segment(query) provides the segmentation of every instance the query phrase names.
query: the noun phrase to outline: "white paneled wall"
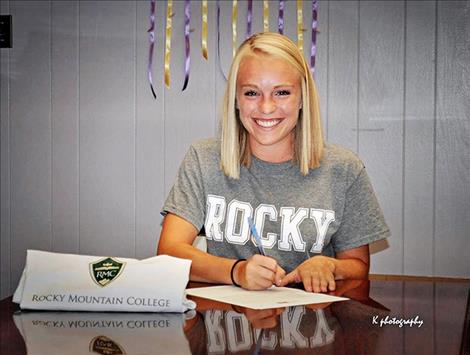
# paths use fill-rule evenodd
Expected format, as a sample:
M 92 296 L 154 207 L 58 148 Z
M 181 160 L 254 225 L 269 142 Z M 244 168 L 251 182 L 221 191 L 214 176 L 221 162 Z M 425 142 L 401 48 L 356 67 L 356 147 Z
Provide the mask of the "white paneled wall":
M 149 1 L 7 1 L 0 4 L 1 13 L 13 15 L 13 49 L 1 49 L 1 123 L 1 180 L 0 296 L 4 297 L 14 290 L 24 265 L 25 251 L 30 248 L 83 254 L 114 255 L 144 258 L 155 254 L 161 222 L 160 208 L 171 186 L 180 162 L 191 141 L 217 135 L 220 103 L 226 85 L 221 72 L 227 73 L 231 58 L 231 25 L 232 1 L 221 1 L 221 47 L 220 68 L 217 59 L 216 5 L 209 1 L 209 60 L 201 58 L 201 2 L 192 1 L 191 72 L 188 89 L 181 93 L 184 77 L 183 1 L 174 1 L 171 71 L 171 88 L 165 88 L 163 82 L 163 57 L 166 2 L 157 2 L 156 37 L 154 76 L 157 99 L 153 100 L 147 80 Z M 470 121 L 470 3 L 466 1 L 320 1 L 316 78 L 319 89 L 325 133 L 330 142 L 339 143 L 357 152 L 363 158 L 392 231 L 389 247 L 372 256 L 372 273 L 470 277 Z M 296 1 L 286 1 L 285 34 L 296 39 Z M 305 54 L 309 54 L 311 3 L 304 0 Z M 244 40 L 246 1 L 238 1 L 238 43 Z M 255 1 L 253 31 L 262 31 L 262 2 Z M 277 24 L 277 1 L 271 1 L 270 28 L 275 32 Z

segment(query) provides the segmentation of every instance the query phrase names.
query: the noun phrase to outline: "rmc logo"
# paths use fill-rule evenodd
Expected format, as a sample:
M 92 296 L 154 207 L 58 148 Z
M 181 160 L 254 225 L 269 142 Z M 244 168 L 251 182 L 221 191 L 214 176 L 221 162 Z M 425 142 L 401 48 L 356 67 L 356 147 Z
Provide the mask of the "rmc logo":
M 91 342 L 89 346 L 90 351 L 98 354 L 107 355 L 122 355 L 126 354 L 123 348 L 117 343 L 111 339 L 105 336 L 96 336 Z
M 95 283 L 102 287 L 106 286 L 120 275 L 124 269 L 125 263 L 121 262 L 109 257 L 108 257 L 95 262 L 90 264 L 90 274 L 92 278 Z

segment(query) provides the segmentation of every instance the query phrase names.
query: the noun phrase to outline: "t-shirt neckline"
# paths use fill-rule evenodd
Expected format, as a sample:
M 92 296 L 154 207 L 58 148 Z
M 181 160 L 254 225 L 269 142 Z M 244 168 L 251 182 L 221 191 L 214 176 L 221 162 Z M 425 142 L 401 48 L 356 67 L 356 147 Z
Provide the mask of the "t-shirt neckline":
M 262 160 L 253 155 L 251 156 L 252 160 L 250 169 L 254 173 L 258 173 L 272 175 L 277 175 L 284 174 L 291 171 L 293 169 L 299 169 L 293 164 L 292 160 L 284 161 L 286 162 L 275 163 Z

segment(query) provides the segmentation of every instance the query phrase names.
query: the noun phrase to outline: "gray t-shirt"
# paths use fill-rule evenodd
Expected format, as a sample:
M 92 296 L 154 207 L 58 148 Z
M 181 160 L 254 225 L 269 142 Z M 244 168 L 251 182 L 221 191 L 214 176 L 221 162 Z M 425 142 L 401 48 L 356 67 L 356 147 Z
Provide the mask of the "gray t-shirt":
M 298 166 L 291 163 L 269 163 L 253 157 L 250 169 L 241 166 L 239 180 L 227 177 L 220 169 L 220 141 L 213 139 L 207 139 L 192 145 L 182 163 L 175 182 L 163 207 L 162 214 L 173 213 L 183 218 L 200 230 L 204 227 L 207 240 L 207 253 L 234 259 L 248 258 L 259 251 L 250 233 L 248 217 L 252 217 L 262 240 L 263 247 L 267 255 L 275 258 L 288 273 L 309 257 L 320 254 L 333 257 L 339 252 L 358 247 L 389 236 L 389 231 L 362 162 L 354 153 L 335 145 L 326 145 L 320 167 L 311 170 L 307 176 L 302 176 Z

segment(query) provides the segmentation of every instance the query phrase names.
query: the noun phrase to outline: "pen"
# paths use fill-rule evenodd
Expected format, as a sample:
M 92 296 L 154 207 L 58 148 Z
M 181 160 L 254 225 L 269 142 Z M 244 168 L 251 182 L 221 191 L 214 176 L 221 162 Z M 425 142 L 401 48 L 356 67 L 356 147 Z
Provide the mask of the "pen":
M 261 239 L 258 233 L 254 223 L 251 217 L 248 217 L 248 221 L 251 232 L 254 237 L 255 238 L 258 249 L 261 255 L 266 256 L 266 254 L 262 245 Z
M 260 331 L 260 332 L 256 341 L 256 348 L 253 354 L 254 355 L 259 355 L 260 353 L 262 342 L 264 328 L 263 327 Z

